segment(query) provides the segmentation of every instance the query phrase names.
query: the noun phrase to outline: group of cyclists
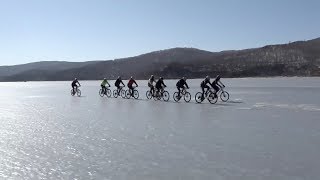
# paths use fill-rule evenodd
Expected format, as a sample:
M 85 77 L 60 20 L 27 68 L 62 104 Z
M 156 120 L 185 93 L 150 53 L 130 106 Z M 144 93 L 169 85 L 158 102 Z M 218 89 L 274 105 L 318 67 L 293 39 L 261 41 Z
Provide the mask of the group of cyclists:
M 208 92 L 210 88 L 210 86 L 215 90 L 214 92 L 214 96 L 217 97 L 217 92 L 219 92 L 220 88 L 224 88 L 226 86 L 221 82 L 221 78 L 219 74 L 214 80 L 213 82 L 210 81 L 210 77 L 208 75 L 200 84 L 200 88 L 201 86 L 202 92 L 201 101 L 203 101 L 205 97 L 204 97 Z M 153 96 L 157 93 L 162 91 L 167 86 L 165 85 L 163 77 L 160 77 L 157 81 L 154 76 L 155 75 L 151 75 L 148 81 L 148 86 L 150 89 L 151 95 Z M 187 78 L 183 77 L 176 83 L 176 87 L 178 91 L 178 98 L 181 98 L 181 93 L 184 88 L 189 89 L 189 87 L 186 81 L 186 79 Z M 133 79 L 132 75 L 128 81 L 127 86 L 129 88 L 131 96 L 133 96 L 134 88 L 138 86 L 137 82 Z M 117 89 L 119 95 L 120 90 L 125 86 L 125 85 L 122 80 L 120 76 L 119 75 L 114 84 Z M 108 85 L 108 87 L 112 87 L 111 86 L 106 78 L 104 78 L 101 84 L 102 92 L 103 93 L 105 93 L 107 89 L 106 85 Z M 77 78 L 75 78 L 71 84 L 73 92 L 77 91 L 78 86 L 81 86 Z M 123 86 L 120 85 L 122 84 Z

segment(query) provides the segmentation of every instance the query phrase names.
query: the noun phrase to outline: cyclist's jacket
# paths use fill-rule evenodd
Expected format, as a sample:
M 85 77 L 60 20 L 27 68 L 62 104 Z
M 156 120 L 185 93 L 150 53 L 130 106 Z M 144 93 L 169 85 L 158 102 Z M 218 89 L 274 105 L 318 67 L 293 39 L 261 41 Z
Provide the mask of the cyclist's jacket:
M 216 78 L 212 83 L 212 85 L 217 85 L 220 79 L 221 78 Z
M 79 80 L 75 80 L 72 82 L 72 86 L 76 86 L 78 84 L 76 83 L 81 84 L 77 81 Z
M 120 84 L 121 82 L 124 86 L 124 83 L 121 81 L 123 80 L 118 79 L 115 81 L 115 85 L 117 88 Z
M 107 80 L 103 80 L 101 84 L 101 86 L 106 86 L 106 84 L 109 84 Z
M 130 79 L 127 85 L 128 87 L 132 87 L 133 83 L 137 86 L 138 86 L 135 80 L 131 79 Z
M 155 86 L 154 85 L 155 80 L 153 79 L 149 79 L 148 84 L 149 87 Z
M 201 82 L 201 87 L 203 87 L 207 85 L 208 84 L 212 86 L 212 83 L 211 85 L 210 80 L 206 79 Z
M 176 84 L 177 87 L 183 87 L 184 85 L 188 88 L 189 88 L 188 85 L 184 79 L 180 79 Z
M 156 88 L 159 89 L 163 87 L 161 86 L 166 86 L 163 81 L 164 80 L 159 79 L 156 83 Z

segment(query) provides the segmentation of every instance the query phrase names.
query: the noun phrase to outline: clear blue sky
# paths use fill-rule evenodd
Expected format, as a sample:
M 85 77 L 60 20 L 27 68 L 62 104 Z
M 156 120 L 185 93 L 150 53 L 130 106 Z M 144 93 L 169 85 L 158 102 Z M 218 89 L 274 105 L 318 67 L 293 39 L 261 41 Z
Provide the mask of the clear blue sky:
M 147 52 L 175 47 L 192 47 L 212 51 L 217 51 L 235 49 L 242 49 L 299 40 L 306 40 L 320 37 L 320 0 L 0 0 L 0 65 L 17 64 L 39 61 L 59 60 L 68 61 L 81 61 L 111 59 L 138 55 Z

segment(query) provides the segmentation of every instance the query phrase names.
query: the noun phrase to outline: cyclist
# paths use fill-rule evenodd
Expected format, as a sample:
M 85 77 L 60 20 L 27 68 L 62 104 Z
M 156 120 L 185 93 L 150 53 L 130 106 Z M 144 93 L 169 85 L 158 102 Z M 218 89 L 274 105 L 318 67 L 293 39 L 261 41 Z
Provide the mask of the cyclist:
M 178 90 L 178 97 L 180 100 L 181 97 L 180 95 L 182 88 L 183 90 L 185 85 L 188 90 L 189 88 L 189 87 L 187 83 L 186 84 L 186 79 L 184 76 L 183 78 L 179 80 L 176 84 L 176 86 Z
M 104 78 L 101 84 L 102 92 L 104 95 L 106 92 L 106 88 L 107 90 L 106 86 L 107 84 L 109 88 L 110 86 L 110 85 L 107 80 L 108 79 Z
M 210 88 L 208 85 L 208 84 L 212 87 L 213 87 L 211 83 L 210 82 L 210 77 L 209 76 L 205 76 L 207 77 L 201 82 L 200 86 L 202 90 L 202 95 L 201 99 L 204 100 L 204 94 L 208 94 L 207 93 Z M 205 88 L 206 90 L 207 91 L 204 90 Z
M 80 86 L 81 86 L 78 80 L 77 79 L 76 77 L 72 82 L 71 87 L 72 85 L 73 93 L 75 93 L 76 92 L 78 87 L 77 84 Z
M 152 74 L 148 82 L 148 86 L 150 87 L 150 92 L 152 95 L 153 97 L 154 93 L 154 87 L 155 79 L 153 75 Z
M 222 88 L 226 86 L 220 81 L 221 78 L 219 74 L 214 81 L 212 83 L 212 87 L 214 88 L 215 92 L 215 97 L 217 97 L 217 94 L 221 87 Z
M 132 87 L 133 83 L 137 86 L 135 87 L 138 87 L 138 85 L 135 80 L 134 80 L 132 76 L 131 76 L 127 84 L 128 87 L 131 95 L 133 97 L 134 88 L 133 85 Z
M 124 87 L 125 85 L 122 81 L 121 77 L 119 75 L 116 81 L 115 80 L 115 85 L 117 88 L 118 95 L 119 95 L 121 87 L 120 88 L 120 83 L 123 84 Z
M 156 89 L 158 94 L 163 88 L 164 87 L 168 87 L 164 84 L 163 79 L 161 76 L 158 81 L 156 83 Z

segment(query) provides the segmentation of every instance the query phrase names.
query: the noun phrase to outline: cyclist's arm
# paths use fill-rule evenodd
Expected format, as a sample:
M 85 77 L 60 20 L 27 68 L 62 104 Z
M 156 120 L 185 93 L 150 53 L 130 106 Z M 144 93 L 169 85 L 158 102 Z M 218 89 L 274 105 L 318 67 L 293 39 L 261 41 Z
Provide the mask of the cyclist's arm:
M 107 80 L 107 83 L 110 88 L 111 86 Z
M 189 88 L 189 87 L 187 83 L 185 81 L 185 84 L 187 88 L 188 90 Z
M 123 82 L 123 81 L 120 82 L 123 84 L 124 87 L 125 85 Z
M 138 88 L 138 83 L 137 85 L 136 81 L 134 81 L 135 84 Z
M 167 87 L 164 83 L 163 81 L 162 83 L 164 87 Z
M 219 86 L 225 87 L 225 86 L 220 80 L 218 83 L 218 86 L 220 82 L 221 85 Z

